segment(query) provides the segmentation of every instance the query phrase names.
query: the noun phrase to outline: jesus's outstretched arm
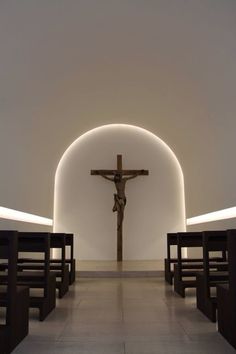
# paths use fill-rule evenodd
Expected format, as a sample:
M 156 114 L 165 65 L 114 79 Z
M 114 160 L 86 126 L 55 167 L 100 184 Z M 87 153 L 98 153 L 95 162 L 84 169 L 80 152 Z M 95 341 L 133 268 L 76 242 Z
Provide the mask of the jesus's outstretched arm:
M 110 181 L 114 182 L 114 178 L 113 177 L 109 177 L 105 175 L 101 174 L 100 175 L 100 176 Z

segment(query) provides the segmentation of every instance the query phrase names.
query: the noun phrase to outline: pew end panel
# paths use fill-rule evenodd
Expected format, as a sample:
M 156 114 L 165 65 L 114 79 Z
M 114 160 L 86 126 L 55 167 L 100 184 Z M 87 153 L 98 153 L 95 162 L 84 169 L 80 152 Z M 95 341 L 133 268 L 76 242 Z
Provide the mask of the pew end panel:
M 219 262 L 218 266 L 213 270 L 211 269 L 210 256 L 213 253 L 218 252 L 222 252 L 222 260 L 226 262 L 227 248 L 227 232 L 222 230 L 223 231 L 206 231 L 202 233 L 203 249 L 203 269 L 201 273 L 197 274 L 197 289 L 196 293 L 197 297 L 197 307 L 207 318 L 213 322 L 216 322 L 217 314 L 216 315 L 217 307 L 217 298 L 215 294 L 212 295 L 213 290 L 216 291 L 217 284 L 222 284 L 228 281 L 228 263 L 224 262 Z
M 17 260 L 18 244 L 19 240 L 17 231 L 0 230 L 0 259 L 7 263 L 7 270 L 1 271 L 0 280 L 1 287 L 0 298 L 0 306 L 6 308 L 6 312 L 5 325 L 0 325 L 0 353 L 7 354 L 11 352 L 28 334 L 29 318 L 29 287 L 20 287 L 17 283 Z
M 227 230 L 228 259 L 229 265 L 229 280 L 228 285 L 217 285 L 217 294 L 218 316 L 218 330 L 221 335 L 236 349 L 236 256 L 236 229 L 232 230 Z

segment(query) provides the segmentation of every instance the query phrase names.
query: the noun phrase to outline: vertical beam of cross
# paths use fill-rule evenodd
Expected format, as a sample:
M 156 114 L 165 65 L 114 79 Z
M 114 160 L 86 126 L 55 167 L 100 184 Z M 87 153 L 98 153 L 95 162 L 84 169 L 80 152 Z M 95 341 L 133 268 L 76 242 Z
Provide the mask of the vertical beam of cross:
M 123 221 L 125 205 L 126 205 L 125 186 L 127 181 L 136 177 L 140 175 L 148 175 L 150 171 L 146 170 L 123 170 L 122 165 L 122 155 L 117 155 L 117 170 L 91 170 L 91 175 L 99 175 L 106 179 L 115 183 L 116 190 L 117 192 L 114 196 L 114 202 L 113 211 L 117 211 L 117 261 L 120 262 L 123 260 Z

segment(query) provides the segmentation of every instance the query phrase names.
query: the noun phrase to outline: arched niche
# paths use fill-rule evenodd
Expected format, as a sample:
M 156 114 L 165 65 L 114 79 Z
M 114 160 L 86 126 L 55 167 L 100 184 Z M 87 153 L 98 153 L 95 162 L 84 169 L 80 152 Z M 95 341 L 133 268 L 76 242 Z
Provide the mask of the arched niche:
M 116 213 L 112 213 L 114 188 L 114 183 L 108 181 L 99 176 L 90 176 L 90 169 L 116 169 L 116 154 L 123 154 L 123 169 L 149 169 L 149 176 L 140 176 L 126 183 L 127 202 L 123 227 L 123 260 L 146 260 L 163 259 L 166 253 L 166 232 L 185 231 L 185 206 L 183 173 L 180 165 L 173 151 L 160 139 L 149 131 L 139 127 L 122 124 L 112 124 L 93 129 L 84 134 L 71 144 L 63 155 L 58 165 L 55 178 L 54 219 L 54 232 L 71 232 L 75 234 L 75 258 L 82 260 L 116 260 Z

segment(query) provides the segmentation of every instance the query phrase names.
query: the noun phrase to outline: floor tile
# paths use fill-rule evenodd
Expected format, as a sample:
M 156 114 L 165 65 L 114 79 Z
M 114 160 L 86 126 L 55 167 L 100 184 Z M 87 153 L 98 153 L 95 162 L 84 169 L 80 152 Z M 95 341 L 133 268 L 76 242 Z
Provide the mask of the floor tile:
M 232 354 L 236 352 L 216 330 L 216 325 L 212 323 L 200 312 L 196 308 L 195 291 L 189 291 L 184 299 L 174 293 L 173 288 L 165 283 L 163 278 L 113 278 L 109 279 L 95 278 L 83 278 L 77 280 L 63 299 L 57 299 L 57 307 L 42 323 L 38 319 L 38 314 L 35 310 L 30 312 L 30 329 L 28 337 L 12 352 L 16 354 L 24 354 L 28 353 L 39 354 L 154 354 L 207 354 L 211 353 L 218 354 Z

